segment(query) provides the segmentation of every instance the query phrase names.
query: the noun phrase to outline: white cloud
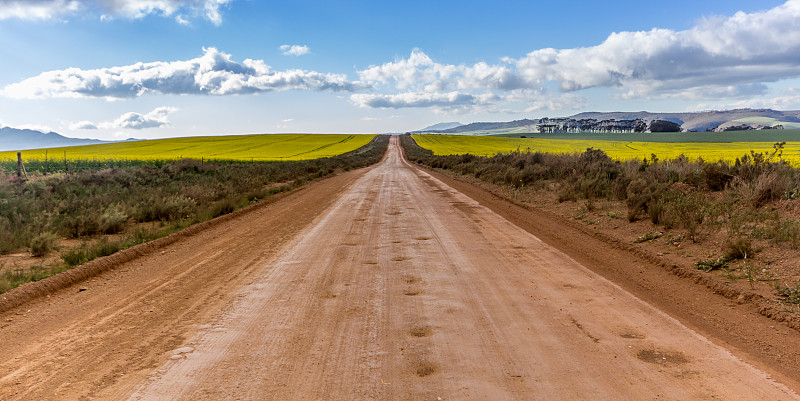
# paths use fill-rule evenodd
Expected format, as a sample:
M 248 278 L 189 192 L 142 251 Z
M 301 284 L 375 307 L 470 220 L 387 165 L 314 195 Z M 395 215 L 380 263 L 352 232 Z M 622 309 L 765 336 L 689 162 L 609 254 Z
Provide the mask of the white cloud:
M 385 108 L 416 107 L 462 108 L 466 105 L 484 105 L 506 102 L 528 102 L 527 110 L 565 110 L 585 106 L 586 99 L 579 96 L 551 96 L 544 88 L 555 83 L 562 92 L 573 92 L 596 87 L 617 89 L 616 98 L 738 99 L 767 94 L 766 83 L 800 76 L 800 0 L 790 0 L 770 10 L 751 13 L 740 12 L 730 17 L 709 17 L 687 30 L 653 29 L 649 31 L 611 33 L 600 45 L 570 49 L 538 49 L 518 59 L 505 57 L 500 63 L 448 64 L 439 63 L 419 49 L 414 49 L 408 58 L 371 66 L 359 72 L 360 79 L 383 89 L 383 94 L 353 95 L 350 100 L 359 106 Z
M 494 92 L 511 92 L 534 85 L 522 81 L 508 65 L 490 65 L 484 62 L 479 62 L 473 65 L 456 65 L 437 63 L 420 49 L 414 49 L 407 59 L 400 59 L 380 65 L 373 65 L 359 72 L 360 79 L 364 82 L 383 88 L 392 87 L 403 92 L 392 94 L 351 94 L 351 101 L 360 107 L 381 108 L 434 107 L 438 112 L 462 110 L 466 111 L 485 107 L 504 98 Z
M 376 108 L 389 108 L 424 107 L 443 107 L 452 106 L 475 105 L 481 103 L 481 99 L 469 93 L 457 92 L 440 93 L 420 92 L 408 92 L 393 95 L 377 94 L 353 94 L 350 98 L 353 103 L 361 107 Z
M 175 21 L 180 24 L 186 26 L 191 25 L 191 21 L 184 16 L 184 15 L 179 14 L 175 16 Z
M 20 125 L 15 125 L 14 128 L 19 129 L 25 129 L 39 131 L 45 133 L 54 132 L 54 131 L 50 126 L 37 124 L 22 124 Z
M 98 126 L 92 122 L 88 121 L 81 121 L 79 122 L 73 123 L 68 126 L 69 130 L 75 131 L 76 130 L 93 130 L 98 129 Z
M 551 111 L 576 110 L 585 108 L 588 104 L 586 98 L 570 93 L 553 96 L 540 96 L 532 100 L 529 105 L 525 110 L 527 112 L 546 110 Z
M 393 82 L 398 89 L 406 89 L 426 84 L 436 86 L 437 82 L 443 82 L 451 77 L 459 69 L 454 65 L 445 65 L 434 62 L 429 56 L 419 49 L 414 49 L 408 59 L 400 59 L 380 65 L 375 66 L 371 66 L 366 69 L 358 72 L 362 81 L 377 83 L 388 83 Z M 440 89 L 444 87 L 443 84 Z
M 793 110 L 800 109 L 800 95 L 786 94 L 788 95 L 777 96 L 769 98 L 752 99 L 748 99 L 724 103 L 700 103 L 688 109 L 690 111 L 719 110 L 749 108 L 758 109 Z
M 528 81 L 556 81 L 563 91 L 572 91 L 595 87 L 618 88 L 628 98 L 644 97 L 685 96 L 688 89 L 690 97 L 713 98 L 719 96 L 732 97 L 751 94 L 764 89 L 762 83 L 792 77 L 800 76 L 800 63 L 797 57 L 800 52 L 800 0 L 789 0 L 785 4 L 766 11 L 747 14 L 740 11 L 733 16 L 708 18 L 686 31 L 655 29 L 648 31 L 614 33 L 598 46 L 572 49 L 541 49 L 515 61 L 518 73 Z
M 298 56 L 305 55 L 310 53 L 310 48 L 305 45 L 283 45 L 278 48 L 282 51 L 282 55 L 293 56 Z
M 81 2 L 76 0 L 4 0 L 0 2 L 0 20 L 14 18 L 26 20 L 39 20 L 50 19 L 62 14 L 70 14 L 78 11 L 81 7 Z
M 140 63 L 126 66 L 86 70 L 75 68 L 45 72 L 37 76 L 6 86 L 0 93 L 10 98 L 49 98 L 54 97 L 73 98 L 88 97 L 112 99 L 132 98 L 150 93 L 166 94 L 225 95 L 248 94 L 294 89 L 307 90 L 353 91 L 364 86 L 349 81 L 342 74 L 325 74 L 313 71 L 297 70 L 274 71 L 261 60 L 247 59 L 240 63 L 231 60 L 231 56 L 209 47 L 201 57 L 184 61 Z
M 112 122 L 99 124 L 100 128 L 113 129 L 137 129 L 156 128 L 169 126 L 168 116 L 179 109 L 172 107 L 159 107 L 149 113 L 145 114 L 130 112 L 124 114 Z
M 233 0 L 0 0 L 0 20 L 13 18 L 27 20 L 44 20 L 77 15 L 97 16 L 104 20 L 118 18 L 139 19 L 149 15 L 158 15 L 166 17 L 175 16 L 177 23 L 186 24 L 190 21 L 186 15 L 201 16 L 216 25 L 220 25 L 222 21 L 220 8 Z
M 103 122 L 96 124 L 90 121 L 82 121 L 68 125 L 70 130 L 111 129 L 133 129 L 137 130 L 151 128 L 157 128 L 169 126 L 168 115 L 179 110 L 173 107 L 159 107 L 146 114 L 131 112 L 125 113 L 113 121 Z

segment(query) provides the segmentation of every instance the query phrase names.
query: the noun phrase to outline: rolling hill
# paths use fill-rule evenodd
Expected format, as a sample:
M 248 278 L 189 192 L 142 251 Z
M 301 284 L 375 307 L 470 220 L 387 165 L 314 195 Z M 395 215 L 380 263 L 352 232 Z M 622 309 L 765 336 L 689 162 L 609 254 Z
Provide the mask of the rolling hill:
M 613 126 L 613 124 L 597 124 L 602 122 L 621 121 L 635 121 L 640 120 L 648 124 L 654 121 L 665 121 L 674 123 L 679 125 L 682 131 L 720 131 L 731 128 L 753 129 L 779 126 L 786 129 L 800 129 L 800 110 L 794 111 L 781 111 L 769 109 L 736 109 L 734 110 L 677 113 L 656 113 L 643 111 L 637 112 L 585 112 L 562 118 L 525 119 L 506 122 L 477 122 L 442 130 L 421 130 L 417 132 L 426 132 L 456 134 L 490 135 L 539 132 L 539 125 L 557 122 L 563 124 L 574 123 L 570 126 L 581 126 L 581 122 L 594 121 L 593 126 Z
M 45 132 L 27 129 L 19 129 L 8 127 L 2 127 L 0 130 L 0 151 L 21 150 L 58 147 L 86 145 L 108 143 L 108 142 L 95 139 L 87 139 L 69 138 L 54 132 Z

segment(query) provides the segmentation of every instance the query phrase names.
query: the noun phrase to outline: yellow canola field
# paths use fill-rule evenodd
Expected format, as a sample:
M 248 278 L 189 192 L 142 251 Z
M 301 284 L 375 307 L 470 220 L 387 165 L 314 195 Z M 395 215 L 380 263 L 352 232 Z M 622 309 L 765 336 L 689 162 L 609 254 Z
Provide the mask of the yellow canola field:
M 649 158 L 653 153 L 661 160 L 673 159 L 683 154 L 693 161 L 701 157 L 707 161 L 723 160 L 732 164 L 738 158 L 753 151 L 758 152 L 772 152 L 774 142 L 732 142 L 728 143 L 688 142 L 671 143 L 667 142 L 642 142 L 522 138 L 446 135 L 412 135 L 419 146 L 431 150 L 436 155 L 472 154 L 482 156 L 491 156 L 500 152 L 525 151 L 553 153 L 580 153 L 590 147 L 602 150 L 615 160 L 627 160 Z M 787 142 L 784 147 L 783 159 L 795 166 L 800 166 L 800 142 Z
M 265 134 L 252 135 L 189 137 L 68 147 L 30 150 L 22 151 L 23 159 L 30 160 L 56 159 L 61 160 L 65 157 L 69 160 L 169 160 L 182 158 L 254 161 L 275 161 L 304 160 L 336 156 L 360 148 L 373 139 L 374 135 L 320 134 Z M 0 152 L 0 160 L 16 159 L 16 152 Z

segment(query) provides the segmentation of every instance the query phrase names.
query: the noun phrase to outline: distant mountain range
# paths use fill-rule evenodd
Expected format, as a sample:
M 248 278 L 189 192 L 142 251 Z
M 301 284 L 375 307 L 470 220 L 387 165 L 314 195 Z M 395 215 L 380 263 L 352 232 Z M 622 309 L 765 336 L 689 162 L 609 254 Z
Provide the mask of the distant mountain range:
M 780 111 L 768 109 L 735 109 L 735 110 L 682 113 L 619 112 L 585 112 L 568 117 L 518 120 L 507 122 L 478 122 L 445 129 L 425 129 L 416 132 L 427 132 L 461 134 L 485 134 L 553 132 L 640 132 L 649 131 L 651 127 L 674 126 L 677 131 L 713 131 L 759 129 L 800 129 L 800 111 Z
M 426 127 L 419 131 L 428 131 L 445 130 L 457 127 L 464 125 L 463 124 L 459 122 L 443 122 L 445 123 L 440 123 L 436 124 Z
M 108 141 L 103 141 L 95 139 L 87 139 L 69 138 L 54 132 L 50 132 L 46 133 L 39 131 L 27 129 L 19 129 L 8 127 L 2 127 L 0 130 L 0 151 L 7 151 L 57 147 L 73 146 L 108 143 Z

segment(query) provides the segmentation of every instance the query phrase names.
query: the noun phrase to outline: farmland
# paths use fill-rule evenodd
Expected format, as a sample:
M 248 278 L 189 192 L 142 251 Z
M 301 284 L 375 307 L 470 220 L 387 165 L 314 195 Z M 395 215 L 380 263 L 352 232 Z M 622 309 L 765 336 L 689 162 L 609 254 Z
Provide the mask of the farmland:
M 313 135 L 284 136 L 284 142 L 307 143 L 309 151 L 288 150 L 281 154 L 285 157 L 298 157 L 318 151 L 321 155 L 344 143 L 349 145 L 365 139 L 368 143 L 354 151 L 343 153 L 335 157 L 264 163 L 247 161 L 240 164 L 227 159 L 223 163 L 193 159 L 146 161 L 119 165 L 118 161 L 112 159 L 86 163 L 71 161 L 69 171 L 53 171 L 61 163 L 57 160 L 46 163 L 28 163 L 28 180 L 21 180 L 0 170 L 0 293 L 28 281 L 34 281 L 102 256 L 110 255 L 122 249 L 166 235 L 191 225 L 217 217 L 258 202 L 274 194 L 292 189 L 314 179 L 376 163 L 384 154 L 388 141 L 386 136 L 328 136 L 317 142 L 311 141 Z M 220 142 L 231 144 L 232 136 Z M 233 157 L 230 145 L 225 155 Z M 72 148 L 62 149 L 71 155 Z
M 721 142 L 653 142 L 636 141 L 584 139 L 592 135 L 572 135 L 581 139 L 537 138 L 520 138 L 485 136 L 437 135 L 412 135 L 419 146 L 430 150 L 436 155 L 472 154 L 479 156 L 490 156 L 501 152 L 526 151 L 560 154 L 578 153 L 590 148 L 600 149 L 616 160 L 650 159 L 654 153 L 661 160 L 674 159 L 681 155 L 686 155 L 691 161 L 702 157 L 705 161 L 716 161 L 721 160 L 731 163 L 737 158 L 754 151 L 760 153 L 773 151 L 774 142 L 750 142 L 743 141 Z M 783 159 L 795 166 L 800 165 L 800 141 L 786 142 L 783 152 Z
M 359 148 L 371 141 L 374 135 L 357 135 L 335 134 L 328 135 L 312 134 L 275 134 L 266 135 L 217 136 L 213 137 L 189 137 L 92 145 L 22 151 L 23 158 L 27 160 L 153 160 L 173 160 L 189 158 L 194 159 L 238 161 L 279 161 L 306 160 L 336 156 Z M 16 152 L 0 152 L 0 161 L 16 160 Z

